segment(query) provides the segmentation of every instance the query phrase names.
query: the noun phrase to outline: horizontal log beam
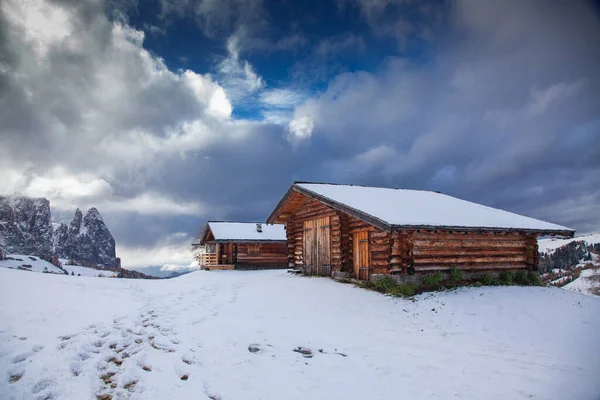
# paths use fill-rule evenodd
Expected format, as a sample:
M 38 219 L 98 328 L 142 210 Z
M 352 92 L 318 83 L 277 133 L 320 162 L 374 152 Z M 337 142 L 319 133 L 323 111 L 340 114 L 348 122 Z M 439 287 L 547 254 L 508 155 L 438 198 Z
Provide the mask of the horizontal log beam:
M 501 256 L 493 257 L 495 256 L 486 257 L 480 256 L 468 257 L 464 256 L 451 258 L 435 257 L 414 259 L 414 266 L 421 265 L 442 263 L 446 264 L 481 263 L 492 263 L 496 262 L 498 263 L 515 262 L 526 263 L 526 258 L 523 254 L 523 256 Z
M 520 263 L 486 264 L 482 263 L 476 264 L 465 264 L 457 266 L 460 270 L 471 271 L 483 271 L 506 270 L 510 270 L 527 269 L 528 267 L 526 264 Z M 440 271 L 447 271 L 456 266 L 455 264 L 439 264 L 435 265 L 431 265 L 423 266 L 415 265 L 415 272 Z

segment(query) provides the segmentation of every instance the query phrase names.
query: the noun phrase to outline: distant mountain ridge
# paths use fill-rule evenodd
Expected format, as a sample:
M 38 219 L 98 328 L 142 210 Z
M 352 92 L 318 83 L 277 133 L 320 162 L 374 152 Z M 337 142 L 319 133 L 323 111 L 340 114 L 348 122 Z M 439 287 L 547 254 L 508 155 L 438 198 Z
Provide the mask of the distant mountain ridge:
M 120 260 L 116 255 L 114 238 L 105 224 L 98 210 L 94 207 L 90 208 L 84 216 L 80 209 L 76 209 L 74 217 L 70 224 L 54 224 L 51 217 L 50 202 L 44 198 L 32 198 L 21 196 L 0 196 L 0 245 L 6 252 L 42 256 L 52 256 L 71 259 L 81 263 L 105 267 L 120 267 Z

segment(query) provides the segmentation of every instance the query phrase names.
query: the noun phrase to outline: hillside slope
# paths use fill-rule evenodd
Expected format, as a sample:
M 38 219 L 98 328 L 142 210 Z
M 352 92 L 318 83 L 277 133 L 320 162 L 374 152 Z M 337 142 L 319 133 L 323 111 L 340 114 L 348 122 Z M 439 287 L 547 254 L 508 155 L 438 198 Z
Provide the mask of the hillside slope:
M 600 243 L 600 233 L 593 233 L 586 235 L 578 236 L 571 238 L 564 239 L 558 238 L 550 238 L 542 239 L 538 240 L 538 249 L 540 253 L 550 253 L 557 249 L 566 245 L 572 242 L 582 241 L 588 244 L 596 244 Z
M 540 256 L 540 268 L 542 279 L 551 285 L 589 295 L 600 296 L 600 232 L 567 239 L 542 239 L 538 241 Z
M 8 255 L 6 259 L 0 261 L 0 267 L 26 270 L 34 272 L 44 272 L 60 274 L 65 274 L 62 270 L 51 263 L 39 258 L 39 257 L 27 255 L 12 254 Z
M 196 272 L 166 281 L 118 280 L 39 274 L 0 269 L 0 398 L 92 399 L 99 395 L 111 395 L 113 399 L 337 399 L 457 398 L 464 399 L 598 399 L 600 367 L 597 356 L 600 352 L 600 299 L 558 289 L 510 287 L 476 288 L 418 296 L 415 301 L 392 298 L 326 279 L 290 276 L 281 271 Z

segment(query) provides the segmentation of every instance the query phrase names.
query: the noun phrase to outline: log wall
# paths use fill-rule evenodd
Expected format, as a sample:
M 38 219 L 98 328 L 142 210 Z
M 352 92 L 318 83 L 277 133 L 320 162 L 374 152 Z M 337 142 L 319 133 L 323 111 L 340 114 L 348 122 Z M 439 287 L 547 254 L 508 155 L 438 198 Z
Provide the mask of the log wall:
M 283 268 L 287 267 L 287 243 L 269 242 L 259 242 L 253 243 L 250 242 L 246 243 L 237 243 L 237 254 L 235 258 L 234 257 L 236 268 Z
M 488 271 L 508 269 L 514 270 L 521 269 L 537 269 L 537 239 L 535 235 L 515 232 L 461 232 L 439 231 L 417 231 L 408 234 L 410 245 L 402 246 L 401 256 L 405 256 L 401 263 L 402 267 L 412 262 L 415 272 L 423 272 L 443 270 L 447 270 L 454 266 L 467 270 Z M 412 252 L 412 260 L 408 259 L 407 255 L 402 253 L 407 250 Z

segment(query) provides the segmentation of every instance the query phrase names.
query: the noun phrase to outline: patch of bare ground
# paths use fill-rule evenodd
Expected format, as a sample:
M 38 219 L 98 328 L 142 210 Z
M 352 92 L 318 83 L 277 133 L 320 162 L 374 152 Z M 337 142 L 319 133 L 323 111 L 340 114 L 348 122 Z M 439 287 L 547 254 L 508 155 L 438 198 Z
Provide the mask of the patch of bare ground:
M 105 384 L 110 385 L 113 383 L 113 378 L 116 373 L 114 372 L 108 372 L 100 376 L 101 380 L 102 379 Z
M 117 366 L 121 366 L 123 362 L 123 360 L 115 357 L 110 357 L 107 361 L 116 365 Z
M 138 381 L 131 381 L 123 386 L 124 388 L 125 389 L 131 392 L 132 391 L 134 390 L 136 385 Z
M 15 374 L 11 374 L 9 377 L 9 383 L 15 383 L 19 381 L 23 376 L 25 374 L 19 373 Z

